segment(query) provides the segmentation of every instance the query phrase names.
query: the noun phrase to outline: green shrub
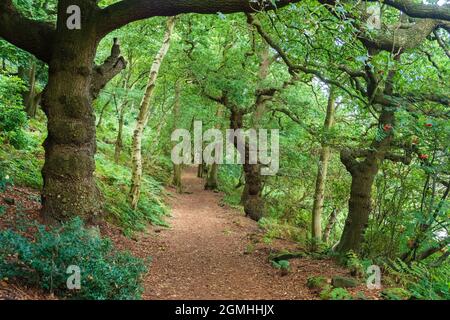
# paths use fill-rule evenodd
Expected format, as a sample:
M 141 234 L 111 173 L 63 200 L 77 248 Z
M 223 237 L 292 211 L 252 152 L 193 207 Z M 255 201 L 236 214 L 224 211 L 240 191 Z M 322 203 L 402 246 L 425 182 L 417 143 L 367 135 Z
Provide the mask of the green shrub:
M 310 289 L 323 289 L 327 287 L 328 285 L 327 279 L 325 277 L 321 276 L 312 276 L 307 279 L 307 287 Z
M 143 291 L 141 283 L 142 277 L 147 271 L 147 262 L 133 256 L 128 253 L 116 251 L 108 239 L 102 239 L 98 234 L 90 229 L 85 229 L 80 219 L 76 219 L 60 227 L 47 230 L 44 226 L 36 225 L 37 232 L 33 240 L 25 237 L 18 231 L 8 230 L 0 232 L 0 279 L 8 278 L 13 279 L 25 284 L 41 288 L 64 298 L 101 300 L 106 299 L 139 299 Z M 81 271 L 81 290 L 67 290 L 67 280 L 70 275 L 66 273 L 69 266 L 78 266 Z M 20 230 L 28 226 L 21 226 Z
M 399 259 L 398 259 L 386 265 L 386 270 L 391 277 L 395 278 L 397 283 L 406 288 L 411 294 L 413 299 L 438 300 L 450 300 L 450 265 L 444 264 L 439 267 L 431 267 L 423 263 L 417 262 L 412 262 L 411 264 L 407 264 Z
M 331 286 L 327 286 L 320 294 L 320 298 L 323 300 L 350 300 L 353 298 L 350 294 L 346 289 L 342 288 L 332 288 Z
M 20 78 L 16 77 L 11 77 L 0 74 L 0 138 L 14 146 L 15 148 L 20 149 L 25 148 L 27 144 L 27 138 L 22 129 L 27 124 L 27 117 L 23 107 L 21 93 L 25 88 Z
M 387 288 L 381 292 L 381 295 L 384 299 L 389 300 L 406 300 L 410 299 L 411 295 L 412 294 L 403 288 Z
M 116 164 L 112 161 L 103 153 L 99 153 L 96 157 L 96 169 L 97 181 L 100 189 L 105 197 L 105 209 L 110 215 L 111 220 L 116 224 L 124 228 L 125 233 L 129 235 L 136 231 L 143 231 L 148 223 L 163 226 L 168 226 L 164 219 L 168 214 L 168 210 L 162 199 L 163 185 L 147 174 L 144 174 L 142 178 L 141 195 L 137 210 L 133 210 L 129 204 L 128 193 L 130 189 L 131 174 L 128 167 Z
M 289 261 L 285 260 L 281 260 L 279 261 L 272 261 L 272 264 L 274 268 L 282 270 L 290 270 L 290 265 Z

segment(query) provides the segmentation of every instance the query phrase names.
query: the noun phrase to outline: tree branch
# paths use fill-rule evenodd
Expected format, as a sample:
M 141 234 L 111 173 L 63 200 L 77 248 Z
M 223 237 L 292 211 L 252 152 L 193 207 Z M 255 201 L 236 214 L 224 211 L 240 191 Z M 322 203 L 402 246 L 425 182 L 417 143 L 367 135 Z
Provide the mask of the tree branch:
M 111 50 L 111 54 L 105 61 L 102 65 L 94 67 L 91 86 L 91 94 L 94 99 L 97 97 L 101 90 L 105 87 L 107 83 L 123 70 L 126 68 L 127 63 L 124 58 L 120 54 L 120 46 L 118 42 L 117 38 L 114 38 L 114 43 Z
M 276 8 L 271 0 L 192 0 L 188 1 L 184 0 L 124 0 L 109 6 L 102 10 L 98 23 L 100 35 L 102 36 L 131 22 L 157 16 L 173 16 L 184 13 L 214 14 L 219 12 L 226 14 L 240 12 L 252 12 L 268 10 L 272 10 L 283 7 L 291 3 L 299 2 L 301 0 L 280 0 L 276 2 Z
M 367 0 L 370 2 L 380 2 L 395 8 L 403 12 L 410 17 L 419 18 L 439 19 L 442 20 L 450 21 L 450 5 L 446 4 L 441 6 L 435 5 L 425 4 L 421 2 L 416 2 L 409 0 L 385 0 L 381 1 L 377 0 Z
M 11 0 L 2 0 L 0 3 L 0 37 L 14 45 L 34 55 L 39 59 L 47 63 L 50 61 L 51 55 L 51 48 L 55 31 L 53 27 L 49 24 L 29 19 L 23 16 L 15 7 Z

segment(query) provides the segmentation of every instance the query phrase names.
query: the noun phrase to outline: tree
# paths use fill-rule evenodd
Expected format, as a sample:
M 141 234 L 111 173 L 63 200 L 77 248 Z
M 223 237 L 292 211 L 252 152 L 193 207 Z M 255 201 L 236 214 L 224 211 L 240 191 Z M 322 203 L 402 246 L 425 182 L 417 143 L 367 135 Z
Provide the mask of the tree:
M 172 16 L 187 12 L 209 14 L 274 9 L 274 5 L 268 2 L 254 3 L 250 1 L 239 0 L 227 1 L 199 0 L 187 2 L 182 0 L 158 1 L 134 0 L 121 1 L 102 9 L 98 5 L 96 0 L 59 0 L 57 7 L 57 19 L 56 26 L 45 21 L 38 21 L 26 17 L 17 9 L 12 0 L 5 0 L 0 3 L 0 37 L 35 56 L 49 65 L 49 79 L 42 98 L 43 109 L 48 119 L 48 136 L 44 145 L 46 154 L 43 170 L 44 186 L 42 193 L 42 214 L 47 221 L 63 221 L 77 215 L 89 220 L 95 219 L 101 211 L 100 193 L 97 188 L 93 174 L 95 167 L 94 155 L 96 150 L 95 131 L 95 119 L 92 106 L 92 101 L 106 84 L 125 67 L 125 61 L 121 58 L 118 44 L 114 44 L 111 56 L 103 65 L 95 66 L 94 59 L 99 41 L 109 33 L 131 22 L 157 16 Z M 67 23 L 68 18 L 80 19 L 81 30 L 68 28 Z M 80 10 L 81 16 L 77 17 L 67 13 L 70 6 L 77 6 Z M 278 8 L 297 1 L 282 0 L 277 3 Z
M 140 195 L 142 174 L 142 136 L 150 115 L 150 104 L 153 94 L 161 65 L 168 52 L 175 25 L 176 17 L 170 17 L 167 21 L 167 29 L 161 47 L 154 60 L 150 72 L 149 77 L 144 96 L 141 103 L 135 129 L 133 136 L 132 149 L 132 173 L 130 195 L 130 202 L 133 209 L 136 209 L 138 205 Z
M 324 130 L 325 138 L 321 145 L 320 157 L 317 174 L 316 185 L 312 215 L 312 238 L 317 244 L 322 238 L 322 217 L 324 201 L 326 180 L 331 153 L 330 147 L 326 144 L 326 135 L 333 126 L 335 113 L 335 95 L 334 88 L 331 86 L 328 100 L 326 116 L 324 124 Z

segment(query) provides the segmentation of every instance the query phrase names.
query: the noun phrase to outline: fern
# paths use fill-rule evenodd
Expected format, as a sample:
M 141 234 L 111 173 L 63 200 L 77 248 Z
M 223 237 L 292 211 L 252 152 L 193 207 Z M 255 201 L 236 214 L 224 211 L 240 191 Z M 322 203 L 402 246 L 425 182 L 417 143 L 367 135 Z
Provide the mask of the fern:
M 438 268 L 432 268 L 423 263 L 415 262 L 407 265 L 403 260 L 398 259 L 386 265 L 386 269 L 389 274 L 395 278 L 396 282 L 408 289 L 415 299 L 450 299 L 450 265 L 445 265 Z

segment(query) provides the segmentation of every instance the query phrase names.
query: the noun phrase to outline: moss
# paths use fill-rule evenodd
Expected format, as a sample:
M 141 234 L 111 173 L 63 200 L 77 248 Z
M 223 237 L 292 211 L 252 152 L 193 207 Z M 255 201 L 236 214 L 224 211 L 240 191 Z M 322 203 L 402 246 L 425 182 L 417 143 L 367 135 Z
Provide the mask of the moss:
M 312 276 L 307 279 L 307 287 L 310 289 L 314 290 L 318 290 L 318 289 L 322 290 L 329 286 L 328 282 L 326 278 L 322 276 Z
M 381 293 L 381 297 L 387 300 L 407 300 L 411 298 L 411 293 L 405 289 L 401 288 L 397 287 L 399 288 L 390 288 L 384 289 Z

